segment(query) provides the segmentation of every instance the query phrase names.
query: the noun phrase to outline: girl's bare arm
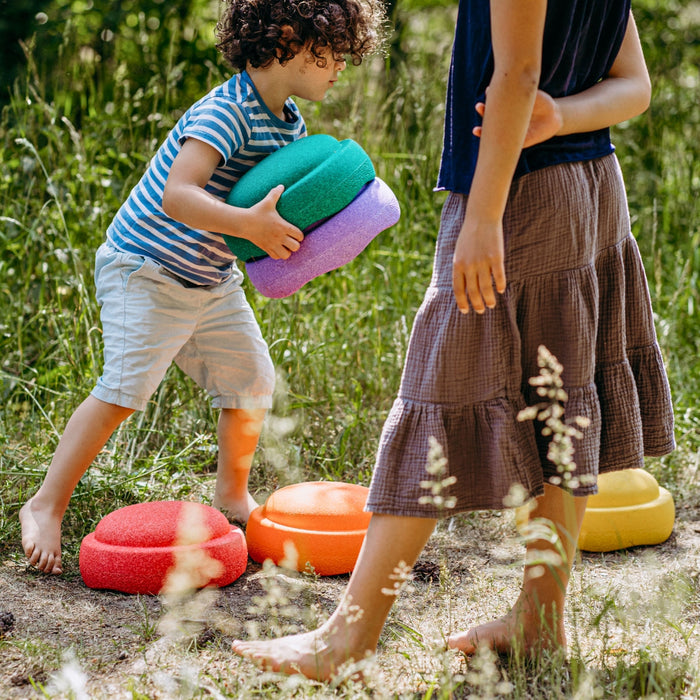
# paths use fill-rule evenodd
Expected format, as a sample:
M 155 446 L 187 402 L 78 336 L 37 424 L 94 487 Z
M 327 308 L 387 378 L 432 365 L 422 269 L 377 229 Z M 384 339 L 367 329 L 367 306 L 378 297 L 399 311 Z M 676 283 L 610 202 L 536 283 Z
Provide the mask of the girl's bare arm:
M 453 261 L 453 290 L 459 310 L 466 314 L 471 308 L 479 314 L 496 305 L 496 292 L 502 293 L 506 286 L 503 246 L 502 220 L 512 179 L 527 131 L 540 77 L 542 46 L 547 0 L 491 0 L 492 41 L 494 56 L 494 72 L 489 88 L 489 109 L 483 119 L 482 139 L 464 221 L 456 245 Z
M 555 136 L 592 131 L 611 126 L 636 116 L 647 109 L 651 94 L 651 85 L 637 29 L 631 13 L 627 30 L 618 54 L 608 76 L 587 90 L 567 97 L 553 98 L 543 91 L 538 91 L 523 147 L 531 146 Z M 483 117 L 485 113 L 485 103 L 477 103 L 476 111 Z M 481 136 L 482 128 L 477 126 L 474 130 L 475 135 Z
M 645 111 L 649 106 L 651 94 L 651 85 L 636 25 L 631 13 L 627 30 L 615 61 L 607 77 L 587 90 L 581 93 L 557 99 L 556 103 L 562 118 L 562 126 L 558 132 L 559 135 L 592 131 L 610 126 L 634 117 Z

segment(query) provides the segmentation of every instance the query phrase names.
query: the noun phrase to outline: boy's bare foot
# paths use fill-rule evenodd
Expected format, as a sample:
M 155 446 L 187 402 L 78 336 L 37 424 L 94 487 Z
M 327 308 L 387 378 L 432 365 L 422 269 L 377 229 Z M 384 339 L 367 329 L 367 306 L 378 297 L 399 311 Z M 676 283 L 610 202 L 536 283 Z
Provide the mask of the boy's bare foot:
M 249 641 L 234 640 L 232 647 L 234 652 L 251 660 L 263 670 L 291 674 L 301 674 L 311 679 L 324 681 L 333 679 L 342 665 L 355 659 L 347 648 L 343 647 L 343 653 L 337 653 L 320 629 L 309 632 L 271 640 Z M 363 657 L 367 654 L 359 654 Z
M 448 637 L 448 646 L 470 656 L 476 654 L 478 646 L 485 646 L 500 654 L 512 654 L 530 658 L 545 649 L 566 649 L 566 639 L 563 624 L 546 620 L 539 616 L 533 617 L 520 613 L 514 608 L 505 616 Z M 556 635 L 551 631 L 555 626 L 557 630 Z
M 19 516 L 22 533 L 22 546 L 30 564 L 44 573 L 57 575 L 62 573 L 61 558 L 61 518 L 56 516 L 47 509 L 43 509 L 37 505 L 33 497 L 20 509 Z
M 233 523 L 246 524 L 252 512 L 259 505 L 249 492 L 245 498 L 240 500 L 233 499 L 228 501 L 218 497 L 215 494 L 212 505 L 226 515 L 229 521 Z

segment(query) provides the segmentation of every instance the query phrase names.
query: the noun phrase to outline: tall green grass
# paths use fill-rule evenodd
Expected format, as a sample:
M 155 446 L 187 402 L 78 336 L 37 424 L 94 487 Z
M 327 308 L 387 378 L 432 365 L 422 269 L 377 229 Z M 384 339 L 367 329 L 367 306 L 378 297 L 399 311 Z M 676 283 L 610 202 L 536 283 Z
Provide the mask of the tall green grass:
M 173 16 L 162 24 L 158 47 L 150 32 L 135 30 L 110 46 L 109 72 L 94 51 L 80 50 L 84 27 L 65 23 L 53 65 L 29 52 L 27 68 L 0 120 L 0 327 L 0 552 L 15 555 L 18 542 L 17 509 L 39 484 L 65 422 L 96 381 L 101 365 L 101 335 L 92 282 L 93 256 L 116 209 L 141 174 L 151 154 L 184 108 L 227 74 L 212 57 L 191 70 L 179 51 L 187 42 L 187 24 Z M 402 29 L 387 60 L 379 58 L 349 69 L 323 105 L 301 103 L 310 131 L 357 139 L 373 157 L 378 174 L 397 192 L 403 212 L 399 224 L 379 236 L 355 262 L 312 282 L 288 300 L 269 300 L 247 288 L 280 376 L 276 405 L 258 453 L 252 483 L 261 498 L 279 485 L 301 479 L 340 479 L 368 483 L 382 422 L 396 393 L 412 321 L 430 277 L 442 195 L 432 192 L 440 156 L 445 85 L 455 7 L 398 3 L 394 17 Z M 700 456 L 700 427 L 696 407 L 700 401 L 699 299 L 700 99 L 700 3 L 638 1 L 636 13 L 654 83 L 653 105 L 645 115 L 613 130 L 626 179 L 635 234 L 643 254 L 655 307 L 659 337 L 670 374 L 677 416 L 679 450 L 672 456 L 648 464 L 680 504 L 697 502 L 694 490 Z M 74 565 L 80 540 L 106 512 L 124 504 L 160 497 L 209 497 L 216 449 L 213 432 L 215 418 L 204 395 L 174 368 L 146 409 L 122 426 L 78 487 L 64 525 L 65 562 Z M 597 680 L 615 697 L 641 693 L 653 681 L 670 693 L 679 678 L 640 657 L 634 676 L 610 665 Z M 202 3 L 203 17 L 216 17 L 210 4 Z M 572 677 L 563 672 L 556 682 L 568 683 Z M 41 52 L 40 36 L 32 51 Z
M 677 489 L 678 497 L 690 491 L 697 476 L 700 453 L 700 433 L 696 408 L 700 391 L 700 278 L 700 209 L 697 204 L 700 193 L 700 142 L 697 137 L 700 113 L 700 6 L 697 2 L 683 3 L 679 2 L 661 3 L 648 1 L 634 5 L 653 84 L 652 104 L 647 113 L 615 130 L 614 134 L 625 175 L 634 231 L 644 258 L 656 315 L 658 334 L 669 372 L 675 404 L 679 450 L 661 463 L 651 464 L 657 475 Z
M 174 50 L 160 63 L 150 33 L 137 32 L 114 47 L 109 80 L 95 54 L 70 42 L 81 38 L 77 25 L 68 22 L 52 72 L 29 56 L 25 79 L 17 83 L 11 105 L 4 110 L 0 135 L 0 269 L 2 278 L 0 391 L 3 399 L 2 436 L 5 452 L 41 471 L 71 411 L 90 389 L 101 368 L 101 341 L 92 283 L 93 255 L 115 210 L 142 172 L 149 157 L 184 108 L 226 74 L 222 66 L 209 63 L 205 85 L 188 80 Z M 276 440 L 268 461 L 279 464 L 281 448 L 296 476 L 368 480 L 382 420 L 395 394 L 412 319 L 429 278 L 442 194 L 432 192 L 440 156 L 444 94 L 454 16 L 454 7 L 409 8 L 398 4 L 393 18 L 403 27 L 388 58 L 349 68 L 337 90 L 323 104 L 302 104 L 310 129 L 356 139 L 372 154 L 379 175 L 398 192 L 403 213 L 400 223 L 383 234 L 352 264 L 313 282 L 288 300 L 267 300 L 250 288 L 250 295 L 282 380 L 277 412 L 295 420 L 283 447 Z M 650 112 L 614 131 L 627 182 L 635 232 L 644 255 L 657 313 L 659 333 L 674 388 L 682 450 L 654 468 L 681 493 L 693 472 L 700 438 L 693 408 L 700 393 L 697 334 L 699 254 L 698 207 L 698 139 L 691 137 L 699 124 L 697 3 L 659 6 L 648 0 L 636 10 L 656 90 Z M 188 450 L 194 434 L 209 435 L 213 419 L 205 399 L 174 369 L 146 412 L 123 429 L 117 439 L 141 445 L 123 448 L 148 470 L 153 452 Z M 267 465 L 263 441 L 259 490 L 292 478 Z M 142 42 L 143 67 L 151 73 L 132 79 L 134 43 Z M 11 474 L 24 489 L 33 489 L 37 477 Z M 169 46 L 181 45 L 183 26 L 173 24 Z

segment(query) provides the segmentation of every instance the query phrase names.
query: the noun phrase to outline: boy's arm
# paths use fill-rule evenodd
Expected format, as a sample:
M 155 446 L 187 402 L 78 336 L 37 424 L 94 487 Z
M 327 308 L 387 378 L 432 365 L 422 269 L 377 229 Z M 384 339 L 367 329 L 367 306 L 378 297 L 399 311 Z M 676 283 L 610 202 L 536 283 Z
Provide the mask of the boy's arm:
M 626 33 L 615 61 L 607 77 L 582 93 L 554 99 L 543 91 L 538 92 L 525 141 L 524 147 L 532 146 L 554 136 L 593 131 L 611 126 L 636 116 L 647 109 L 651 94 L 651 85 L 635 23 L 631 14 Z M 477 103 L 476 111 L 483 117 L 485 110 L 484 103 Z M 475 127 L 474 134 L 481 137 L 481 127 Z
M 285 259 L 298 249 L 304 234 L 299 229 L 282 218 L 276 210 L 276 204 L 283 190 L 281 185 L 272 189 L 264 199 L 249 209 L 231 206 L 208 193 L 204 188 L 221 159 L 220 152 L 203 142 L 191 137 L 185 141 L 174 161 L 167 179 L 163 196 L 163 209 L 167 215 L 191 227 L 249 239 L 274 259 Z

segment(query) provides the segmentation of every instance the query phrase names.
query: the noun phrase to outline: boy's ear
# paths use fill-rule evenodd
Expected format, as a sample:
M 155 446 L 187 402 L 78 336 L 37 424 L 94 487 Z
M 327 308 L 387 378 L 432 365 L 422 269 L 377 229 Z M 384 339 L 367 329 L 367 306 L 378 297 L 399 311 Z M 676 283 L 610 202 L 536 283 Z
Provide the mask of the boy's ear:
M 295 41 L 296 33 L 294 29 L 291 25 L 286 24 L 280 27 L 281 34 L 279 43 L 287 49 L 291 49 L 295 53 L 300 49 L 298 40 Z
M 286 62 L 290 57 L 288 53 L 290 50 L 293 55 L 298 53 L 301 50 L 302 46 L 298 39 L 296 39 L 296 33 L 294 29 L 291 25 L 282 25 L 280 28 L 281 32 L 280 41 L 280 45 L 284 48 L 277 48 L 277 54 L 278 60 Z
M 281 40 L 286 43 L 291 40 L 295 33 L 293 27 L 287 24 L 281 26 Z

